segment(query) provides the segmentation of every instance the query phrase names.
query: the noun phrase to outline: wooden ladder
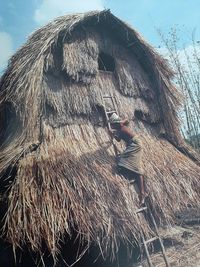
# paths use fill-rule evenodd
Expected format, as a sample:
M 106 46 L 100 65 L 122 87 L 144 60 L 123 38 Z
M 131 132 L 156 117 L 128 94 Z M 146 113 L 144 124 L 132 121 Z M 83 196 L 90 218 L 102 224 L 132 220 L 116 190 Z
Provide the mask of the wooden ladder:
M 146 212 L 146 214 L 149 218 L 152 224 L 153 228 L 154 229 L 152 229 L 155 235 L 151 238 L 149 239 L 145 239 L 145 237 L 144 232 L 142 227 L 142 223 L 138 224 L 140 225 L 140 230 L 142 242 L 142 244 L 144 247 L 144 249 L 149 267 L 153 267 L 150 254 L 148 249 L 148 245 L 156 240 L 158 240 L 159 244 L 161 248 L 162 256 L 165 263 L 166 267 L 170 267 L 170 265 L 167 258 L 165 248 L 161 237 L 160 236 L 157 224 L 153 215 L 150 208 L 147 206 L 146 206 L 139 209 L 135 212 L 138 217 L 139 217 L 139 214 L 142 213 Z
M 166 267 L 170 267 L 166 254 L 164 246 L 162 239 L 159 234 L 158 227 L 156 223 L 155 219 L 149 207 L 145 206 L 135 211 L 135 213 L 138 217 L 139 220 L 139 216 L 141 212 L 142 213 L 146 212 L 153 226 L 153 231 L 155 235 L 155 236 L 147 240 L 146 241 L 144 231 L 140 222 L 140 230 L 142 242 L 146 256 L 149 267 L 153 267 L 150 255 L 148 248 L 148 244 L 152 243 L 153 241 L 158 240 L 161 248 L 162 254 Z M 116 97 L 111 95 L 105 95 L 101 94 L 102 102 L 102 106 L 105 114 L 107 126 L 110 131 L 111 128 L 109 118 L 114 112 L 118 115 L 119 115 L 116 103 Z M 107 107 L 106 100 L 106 99 L 110 99 L 111 103 L 110 102 L 111 106 Z M 116 154 L 117 154 L 115 146 L 113 140 L 112 142 L 114 147 L 115 153 Z
M 101 95 L 102 101 L 102 106 L 105 114 L 107 126 L 110 131 L 111 128 L 109 119 L 109 115 L 110 116 L 114 113 L 118 114 L 119 116 L 118 111 L 116 103 L 116 97 L 111 95 Z M 110 99 L 111 101 L 111 107 L 107 107 L 106 100 L 106 99 Z

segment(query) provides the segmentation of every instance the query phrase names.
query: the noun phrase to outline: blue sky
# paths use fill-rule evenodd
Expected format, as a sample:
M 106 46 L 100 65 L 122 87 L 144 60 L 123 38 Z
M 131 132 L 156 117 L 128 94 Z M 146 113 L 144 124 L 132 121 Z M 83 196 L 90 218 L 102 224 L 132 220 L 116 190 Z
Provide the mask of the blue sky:
M 180 34 L 181 42 L 188 47 L 190 44 L 191 34 L 192 30 L 196 29 L 196 40 L 200 40 L 200 0 L 167 0 L 169 1 L 154 0 L 72 0 L 0 0 L 0 75 L 1 75 L 6 66 L 8 58 L 25 42 L 28 36 L 35 30 L 54 18 L 61 15 L 74 12 L 84 12 L 90 10 L 108 8 L 117 16 L 130 24 L 143 35 L 143 37 L 155 47 L 162 46 L 160 39 L 156 31 L 156 27 L 160 29 L 165 33 L 169 32 L 170 28 L 177 27 L 180 29 Z

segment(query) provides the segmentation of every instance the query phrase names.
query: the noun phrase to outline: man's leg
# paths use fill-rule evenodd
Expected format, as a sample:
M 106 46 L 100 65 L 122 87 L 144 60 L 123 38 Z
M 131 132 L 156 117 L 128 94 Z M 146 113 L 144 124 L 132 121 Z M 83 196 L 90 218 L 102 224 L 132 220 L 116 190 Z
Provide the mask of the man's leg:
M 124 176 L 127 180 L 129 180 L 131 184 L 135 182 L 133 181 L 136 181 L 139 191 L 139 196 L 140 204 L 144 204 L 144 202 L 146 195 L 147 195 L 145 191 L 144 180 L 144 176 L 136 173 L 125 168 L 126 167 L 121 167 L 119 168 L 118 169 L 119 173 Z
M 145 194 L 144 182 L 144 178 L 143 175 L 139 175 L 139 186 L 140 194 L 143 195 Z
M 118 166 L 118 172 L 119 174 L 124 176 L 129 182 L 130 180 L 130 182 L 135 180 L 135 178 L 134 173 L 130 170 L 124 167 Z
M 139 174 L 136 174 L 137 179 L 136 179 L 139 191 L 139 195 L 140 205 L 144 204 L 145 199 L 147 195 L 145 190 L 144 181 L 144 176 Z

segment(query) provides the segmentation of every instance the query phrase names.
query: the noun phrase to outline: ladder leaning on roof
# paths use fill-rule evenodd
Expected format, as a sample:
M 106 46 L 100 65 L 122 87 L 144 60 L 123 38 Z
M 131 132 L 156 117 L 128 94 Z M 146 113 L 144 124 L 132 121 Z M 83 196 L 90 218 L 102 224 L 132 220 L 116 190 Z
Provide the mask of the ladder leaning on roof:
M 140 227 L 140 231 L 142 242 L 143 247 L 144 245 L 144 249 L 149 267 L 153 267 L 150 254 L 148 248 L 148 244 L 149 244 L 157 240 L 158 240 L 161 250 L 162 254 L 166 267 L 170 267 L 170 265 L 167 258 L 165 249 L 162 238 L 161 237 L 159 233 L 157 224 L 153 215 L 150 208 L 149 208 L 147 204 L 146 206 L 139 209 L 135 211 L 135 213 L 139 220 L 139 214 L 142 213 L 146 213 L 146 214 L 150 220 L 150 221 L 152 224 L 153 228 L 152 228 L 154 235 L 152 238 L 146 240 L 145 237 L 144 232 L 142 227 L 142 223 L 139 223 Z
M 144 249 L 149 267 L 153 267 L 153 266 L 148 248 L 148 245 L 156 240 L 158 240 L 159 243 L 161 248 L 162 256 L 164 260 L 166 267 L 170 267 L 166 254 L 164 246 L 162 239 L 159 234 L 158 227 L 156 223 L 155 219 L 147 202 L 147 205 L 141 208 L 136 210 L 135 213 L 139 221 L 140 219 L 140 215 L 141 213 L 145 213 L 148 217 L 152 223 L 154 236 L 151 238 L 146 240 L 145 237 L 144 231 L 142 225 L 142 223 L 139 223 L 140 227 L 140 231 L 142 242 L 143 247 L 144 245 Z M 114 113 L 119 114 L 117 109 L 116 100 L 115 96 L 107 95 L 101 95 L 102 101 L 102 106 L 105 114 L 107 126 L 110 131 L 111 127 L 109 119 L 109 117 Z M 106 99 L 110 99 L 111 103 L 110 102 L 111 106 L 107 107 L 106 103 Z M 113 141 L 114 150 L 117 155 L 116 148 Z
M 101 94 L 102 105 L 104 113 L 106 119 L 106 123 L 108 130 L 112 130 L 111 127 L 109 117 L 114 113 L 118 114 L 116 102 L 115 97 L 110 95 L 103 95 Z M 113 141 L 113 138 L 111 138 L 111 142 L 113 146 L 116 157 L 118 155 L 118 151 L 116 146 Z M 110 100 L 111 102 L 111 106 L 107 107 L 106 100 Z
M 116 102 L 115 96 L 107 95 L 101 95 L 102 100 L 102 104 L 103 110 L 105 114 L 107 126 L 110 131 L 111 128 L 109 118 L 113 113 L 119 114 L 118 113 Z M 111 102 L 112 107 L 107 107 L 106 102 L 106 98 L 108 101 L 108 98 Z

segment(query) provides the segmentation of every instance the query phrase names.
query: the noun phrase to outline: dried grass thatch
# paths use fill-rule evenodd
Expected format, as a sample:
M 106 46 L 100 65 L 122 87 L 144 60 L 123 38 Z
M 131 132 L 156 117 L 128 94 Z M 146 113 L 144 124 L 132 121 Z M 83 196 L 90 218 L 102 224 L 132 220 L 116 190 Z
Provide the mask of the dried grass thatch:
M 136 31 L 107 11 L 65 16 L 59 18 L 33 33 L 25 45 L 11 58 L 7 70 L 1 80 L 0 108 L 1 112 L 1 141 L 0 172 L 4 177 L 8 175 L 8 168 L 16 167 L 13 181 L 4 196 L 8 203 L 4 226 L 6 237 L 15 247 L 28 243 L 33 250 L 40 250 L 44 240 L 53 255 L 59 251 L 59 243 L 63 236 L 71 236 L 75 231 L 89 247 L 93 241 L 106 251 L 115 253 L 120 241 L 131 242 L 139 237 L 139 223 L 134 212 L 138 204 L 137 193 L 131 188 L 126 180 L 116 174 L 113 169 L 114 161 L 114 151 L 105 126 L 101 109 L 101 93 L 111 94 L 116 96 L 120 114 L 131 119 L 135 113 L 136 120 L 133 126 L 141 133 L 145 151 L 143 159 L 147 187 L 151 195 L 151 200 L 157 219 L 162 223 L 174 223 L 174 213 L 189 205 L 198 206 L 200 201 L 199 180 L 200 168 L 190 158 L 195 159 L 198 163 L 198 158 L 194 152 L 187 149 L 179 134 L 177 111 L 182 98 L 170 81 L 173 75 L 167 64 L 141 37 Z M 98 71 L 98 55 L 102 51 L 115 57 L 115 72 Z M 40 142 L 39 146 L 34 152 L 29 145 Z M 150 230 L 146 224 L 145 232 L 150 234 Z M 184 155 L 180 150 L 184 150 L 188 155 Z

